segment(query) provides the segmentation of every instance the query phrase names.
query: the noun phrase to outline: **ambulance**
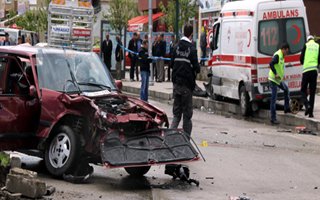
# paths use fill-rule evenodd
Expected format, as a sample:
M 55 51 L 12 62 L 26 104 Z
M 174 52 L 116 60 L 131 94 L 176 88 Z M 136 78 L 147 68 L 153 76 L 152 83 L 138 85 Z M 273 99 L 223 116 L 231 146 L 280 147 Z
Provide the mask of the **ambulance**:
M 268 81 L 269 65 L 273 55 L 284 41 L 290 45 L 290 52 L 285 58 L 285 80 L 290 90 L 290 95 L 292 99 L 298 99 L 302 76 L 302 66 L 300 63 L 300 54 L 309 32 L 305 6 L 302 0 L 244 0 L 226 3 L 222 9 L 219 18 L 213 25 L 213 38 L 210 45 L 213 52 L 209 62 L 209 82 L 206 88 L 210 96 L 215 99 L 221 97 L 225 97 L 239 100 L 242 114 L 247 116 L 253 111 L 257 110 L 260 102 L 268 102 L 271 96 L 271 92 Z M 283 98 L 283 93 L 279 92 L 278 97 L 279 99 Z

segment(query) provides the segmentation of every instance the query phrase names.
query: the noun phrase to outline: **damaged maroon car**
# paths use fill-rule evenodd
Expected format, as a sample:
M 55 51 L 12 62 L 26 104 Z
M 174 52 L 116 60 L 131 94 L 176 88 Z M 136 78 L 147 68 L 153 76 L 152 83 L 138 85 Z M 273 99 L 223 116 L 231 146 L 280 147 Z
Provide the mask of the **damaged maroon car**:
M 152 165 L 173 163 L 198 160 L 198 154 L 185 134 L 179 130 L 168 129 L 169 124 L 166 114 L 161 110 L 141 100 L 122 94 L 120 90 L 121 82 L 115 83 L 109 72 L 95 53 L 89 53 L 49 48 L 40 48 L 21 46 L 14 47 L 0 47 L 0 150 L 12 150 L 35 149 L 42 153 L 46 167 L 52 175 L 59 177 L 77 172 L 78 168 L 82 168 L 90 163 L 100 163 L 110 168 L 119 167 L 124 167 L 130 175 L 145 175 Z

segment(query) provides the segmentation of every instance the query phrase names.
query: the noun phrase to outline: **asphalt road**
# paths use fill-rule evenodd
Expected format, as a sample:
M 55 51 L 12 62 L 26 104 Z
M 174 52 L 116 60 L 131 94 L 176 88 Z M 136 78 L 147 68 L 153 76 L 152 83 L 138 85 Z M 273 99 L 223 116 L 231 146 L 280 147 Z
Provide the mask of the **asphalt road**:
M 52 178 L 46 172 L 40 171 L 40 178 L 46 181 L 48 185 L 53 185 L 57 190 L 51 198 L 55 200 L 68 199 L 84 199 L 88 200 L 101 199 L 170 199 L 174 200 L 197 199 L 227 200 L 231 197 L 244 196 L 257 200 L 316 200 L 320 199 L 320 136 L 300 135 L 277 127 L 220 116 L 200 110 L 195 110 L 193 118 L 193 137 L 207 160 L 188 163 L 191 173 L 190 177 L 200 181 L 200 186 L 191 185 L 176 180 L 172 180 L 170 176 L 164 174 L 164 167 L 153 167 L 144 178 L 136 179 L 129 177 L 123 169 L 108 170 L 100 166 L 94 166 L 95 172 L 89 184 L 74 184 Z M 172 117 L 171 106 L 165 103 L 151 101 L 151 103 L 166 111 L 171 121 Z M 208 143 L 207 147 L 200 146 L 204 141 Z

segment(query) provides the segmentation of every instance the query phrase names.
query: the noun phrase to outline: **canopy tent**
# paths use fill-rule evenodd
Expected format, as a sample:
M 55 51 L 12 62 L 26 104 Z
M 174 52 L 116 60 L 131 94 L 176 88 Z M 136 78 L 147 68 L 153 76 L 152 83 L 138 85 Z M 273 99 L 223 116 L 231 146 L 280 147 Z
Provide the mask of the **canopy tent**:
M 148 15 L 143 15 L 145 16 L 138 16 L 133 18 L 128 21 L 128 26 L 127 30 L 130 32 L 141 31 L 143 31 L 143 25 L 148 24 L 148 19 L 149 21 Z M 152 21 L 154 22 L 160 19 L 160 17 L 164 16 L 164 13 L 160 12 L 159 13 L 153 14 L 152 17 Z

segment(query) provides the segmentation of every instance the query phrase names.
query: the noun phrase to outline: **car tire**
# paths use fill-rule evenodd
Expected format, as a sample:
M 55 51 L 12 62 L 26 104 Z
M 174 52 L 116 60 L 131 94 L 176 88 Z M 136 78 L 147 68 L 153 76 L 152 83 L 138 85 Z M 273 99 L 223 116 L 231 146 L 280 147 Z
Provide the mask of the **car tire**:
M 252 112 L 251 107 L 250 98 L 248 92 L 246 90 L 245 86 L 241 86 L 239 94 L 240 106 L 241 114 L 244 116 L 249 116 L 251 113 Z
M 125 169 L 127 173 L 131 176 L 138 177 L 142 177 L 144 175 L 150 170 L 151 166 L 145 166 L 141 167 L 126 167 Z
M 61 177 L 63 174 L 71 172 L 78 161 L 80 157 L 81 152 L 80 143 L 80 139 L 72 129 L 68 126 L 60 126 L 54 131 L 53 136 L 49 140 L 46 147 L 45 154 L 45 163 L 46 167 L 50 174 L 56 177 Z

